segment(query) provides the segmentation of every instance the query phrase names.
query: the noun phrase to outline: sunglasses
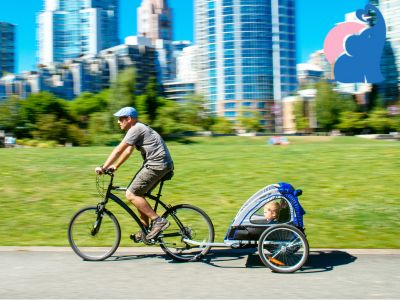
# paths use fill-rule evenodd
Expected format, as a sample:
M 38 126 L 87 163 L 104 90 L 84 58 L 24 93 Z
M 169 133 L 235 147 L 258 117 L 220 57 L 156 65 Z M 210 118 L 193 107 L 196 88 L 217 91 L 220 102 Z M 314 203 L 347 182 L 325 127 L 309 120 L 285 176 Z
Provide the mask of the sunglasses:
M 118 117 L 118 120 L 121 122 L 127 119 L 129 117 L 125 116 L 122 116 L 124 117 Z

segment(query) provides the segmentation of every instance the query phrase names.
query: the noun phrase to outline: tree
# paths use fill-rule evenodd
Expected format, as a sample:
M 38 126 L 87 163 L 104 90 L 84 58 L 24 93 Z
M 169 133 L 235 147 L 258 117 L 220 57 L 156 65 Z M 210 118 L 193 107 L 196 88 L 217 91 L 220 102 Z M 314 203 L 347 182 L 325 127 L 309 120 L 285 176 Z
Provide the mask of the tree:
M 252 132 L 257 132 L 261 130 L 262 128 L 260 121 L 262 118 L 261 114 L 257 111 L 245 110 L 241 112 L 241 116 L 237 119 L 240 127 L 247 131 Z
M 73 101 L 69 102 L 70 111 L 76 116 L 87 118 L 91 113 L 105 111 L 107 108 L 108 103 L 107 98 L 103 96 L 104 92 L 98 94 L 94 94 L 89 92 L 84 92 L 74 99 Z
M 210 114 L 207 110 L 206 102 L 205 98 L 201 95 L 195 94 L 191 94 L 193 95 L 187 96 L 185 100 L 179 103 L 180 109 L 181 107 L 182 122 L 189 124 L 193 126 L 193 130 L 197 131 L 205 129 L 206 127 L 207 120 Z
M 20 121 L 20 100 L 17 96 L 12 96 L 2 102 L 0 102 L 0 129 L 13 132 L 14 130 L 18 125 Z
M 168 101 L 166 100 L 164 105 L 159 108 L 157 120 L 154 123 L 154 127 L 163 137 L 168 135 L 181 133 L 186 131 L 190 131 L 192 129 L 191 125 L 186 123 L 182 122 L 182 113 L 180 105 L 176 102 L 172 101 Z
M 296 101 L 294 104 L 294 111 L 295 121 L 296 131 L 305 132 L 309 131 L 310 129 L 310 121 L 308 116 L 306 116 L 305 108 L 305 104 L 304 101 L 300 100 L 301 101 Z
M 386 133 L 390 131 L 391 130 L 395 130 L 397 126 L 395 119 L 390 117 L 387 110 L 382 108 L 375 108 L 368 116 L 367 120 L 366 121 L 369 126 L 376 132 L 379 133 Z
M 121 134 L 119 129 L 114 129 L 110 128 L 109 120 L 110 118 L 109 112 L 97 112 L 90 115 L 89 119 L 88 130 L 88 139 L 91 144 L 98 145 L 111 145 L 117 143 L 121 138 Z M 115 122 L 115 117 L 114 120 Z
M 159 97 L 158 100 L 159 106 L 157 110 L 157 117 L 153 124 L 153 127 L 164 135 L 181 133 L 184 132 L 190 132 L 202 130 L 207 126 L 207 121 L 209 117 L 205 109 L 205 101 L 203 97 L 199 95 L 191 95 L 184 100 L 177 102 Z
M 234 132 L 233 126 L 232 122 L 227 119 L 223 117 L 216 117 L 215 119 L 215 123 L 211 126 L 211 130 L 216 133 L 223 134 L 229 134 Z
M 361 112 L 357 112 L 345 111 L 340 114 L 340 122 L 337 126 L 338 129 L 343 132 L 348 134 L 352 134 L 361 133 L 363 129 L 365 129 L 367 125 L 366 120 L 366 113 Z
M 54 94 L 47 92 L 39 92 L 41 93 L 32 94 L 24 100 L 21 100 L 21 117 L 25 123 L 35 124 L 39 120 L 39 116 L 47 114 L 53 114 L 59 119 L 63 118 L 68 120 L 72 120 L 71 116 L 68 109 L 68 105 L 67 101 L 56 97 Z
M 132 66 L 121 71 L 118 75 L 116 79 L 112 84 L 110 90 L 110 108 L 113 113 L 122 107 L 129 106 L 136 107 L 136 98 L 135 94 L 136 88 L 136 70 Z
M 144 94 L 137 97 L 136 101 L 136 105 L 135 107 L 137 110 L 141 121 L 145 123 L 153 124 L 157 117 L 157 112 L 159 108 L 163 105 L 164 101 L 158 94 L 158 87 L 157 82 L 155 77 L 151 77 L 148 83 Z
M 68 142 L 77 145 L 87 145 L 87 138 L 84 132 L 79 127 L 65 119 L 58 119 L 56 115 L 52 114 L 42 114 L 44 115 L 39 115 L 37 123 L 35 125 L 35 129 L 32 133 L 35 139 L 50 141 L 56 141 L 61 144 L 64 144 Z
M 110 90 L 110 97 L 108 109 L 109 115 L 108 123 L 111 128 L 116 130 L 118 127 L 113 116 L 113 112 L 114 113 L 123 107 L 129 106 L 136 107 L 136 98 L 135 94 L 136 88 L 136 70 L 132 66 L 121 71 L 118 75 L 116 79 L 112 84 Z
M 368 96 L 368 100 L 366 106 L 366 111 L 369 112 L 370 112 L 376 108 L 380 108 L 384 107 L 384 102 L 382 97 L 382 93 L 379 92 L 379 86 L 376 84 L 372 84 L 372 88 L 371 91 Z
M 337 93 L 333 91 L 331 85 L 325 81 L 322 81 L 317 84 L 317 95 L 315 100 L 316 114 L 317 121 L 319 128 L 329 131 L 336 127 L 336 126 L 340 121 L 339 117 L 341 112 L 346 111 L 354 111 L 356 108 L 356 104 L 352 98 L 342 96 Z
M 146 113 L 148 117 L 151 124 L 156 118 L 157 114 L 157 110 L 161 104 L 161 102 L 158 96 L 157 87 L 157 82 L 155 77 L 151 77 L 146 87 L 146 91 L 145 94 L 146 98 L 145 105 L 146 109 Z

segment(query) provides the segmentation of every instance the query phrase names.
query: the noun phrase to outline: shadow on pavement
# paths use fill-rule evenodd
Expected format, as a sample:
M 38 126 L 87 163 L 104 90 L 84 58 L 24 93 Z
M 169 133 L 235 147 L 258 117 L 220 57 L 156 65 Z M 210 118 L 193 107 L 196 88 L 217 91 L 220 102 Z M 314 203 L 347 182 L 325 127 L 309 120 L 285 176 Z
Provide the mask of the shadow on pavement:
M 332 271 L 335 267 L 352 263 L 358 258 L 344 251 L 334 250 L 330 251 L 311 251 L 308 259 L 306 263 L 301 270 L 303 274 L 304 273 L 312 273 L 321 272 Z
M 244 260 L 247 256 L 247 262 L 250 257 L 255 256 L 259 256 L 254 254 L 257 249 L 255 248 L 246 248 L 244 249 L 214 249 L 209 252 L 206 256 L 203 261 L 207 264 L 214 267 L 223 268 L 243 268 L 248 267 L 246 262 L 246 266 L 240 265 L 231 265 L 225 263 L 227 262 L 232 261 Z M 260 260 L 260 266 L 264 266 Z
M 204 262 L 212 266 L 222 268 L 265 268 L 265 266 L 262 262 L 255 248 L 253 249 L 236 249 L 212 250 L 206 257 Z M 332 271 L 335 267 L 352 263 L 358 258 L 344 251 L 334 250 L 330 251 L 311 251 L 307 261 L 303 267 L 296 273 L 312 273 Z M 233 265 L 226 264 L 226 262 L 233 261 L 246 258 L 246 256 L 248 257 L 244 266 Z
M 221 268 L 266 268 L 259 256 L 256 248 L 249 248 L 245 249 L 215 249 L 210 251 L 202 261 L 202 262 L 214 267 Z M 358 258 L 344 251 L 336 250 L 328 250 L 326 251 L 310 251 L 308 259 L 304 266 L 300 270 L 296 272 L 297 274 L 308 273 L 314 273 L 332 271 L 335 267 L 349 264 L 354 262 Z M 113 256 L 104 261 L 106 262 L 110 262 L 132 260 L 150 258 L 155 258 L 167 260 L 171 263 L 177 263 L 164 254 L 152 254 L 125 255 Z M 236 263 L 241 260 L 246 262 L 244 263 Z
M 149 258 L 156 258 L 165 259 L 165 255 L 163 254 L 152 254 L 148 253 L 150 254 L 126 255 L 114 255 L 109 258 L 106 260 L 103 261 L 106 262 L 111 262 L 120 261 L 133 260 Z

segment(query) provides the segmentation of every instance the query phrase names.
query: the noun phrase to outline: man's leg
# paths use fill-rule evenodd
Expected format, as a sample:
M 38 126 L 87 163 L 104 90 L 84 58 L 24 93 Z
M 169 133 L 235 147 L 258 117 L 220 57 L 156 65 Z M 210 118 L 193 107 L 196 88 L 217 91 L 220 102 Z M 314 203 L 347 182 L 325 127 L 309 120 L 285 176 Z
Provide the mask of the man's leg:
M 126 196 L 131 203 L 138 209 L 141 215 L 142 222 L 148 222 L 147 216 L 149 218 L 153 221 L 152 222 L 151 230 L 145 238 L 149 240 L 155 238 L 161 231 L 165 229 L 169 226 L 169 222 L 165 219 L 159 217 L 156 213 L 151 207 L 144 197 L 145 193 L 147 192 L 158 183 L 158 182 L 169 170 L 153 170 L 149 168 L 142 167 L 132 180 L 126 192 Z
M 142 222 L 147 222 L 149 217 L 152 221 L 152 226 L 151 231 L 147 234 L 146 239 L 150 240 L 156 237 L 161 231 L 165 229 L 169 226 L 169 222 L 165 219 L 158 216 L 150 206 L 146 200 L 142 197 L 135 195 L 128 190 L 127 189 L 126 195 L 129 201 L 138 209 L 141 214 L 141 218 Z
M 148 224 L 148 219 L 149 217 L 152 221 L 158 218 L 158 216 L 151 207 L 145 199 L 144 197 L 138 196 L 132 193 L 131 191 L 127 190 L 126 192 L 126 196 L 129 201 L 138 209 L 141 215 L 141 220 L 146 223 Z M 145 216 L 145 219 L 142 217 Z M 146 219 L 147 216 L 147 221 Z
M 149 227 L 149 217 L 143 213 L 144 212 L 139 211 L 140 215 L 140 219 L 143 225 L 147 228 Z

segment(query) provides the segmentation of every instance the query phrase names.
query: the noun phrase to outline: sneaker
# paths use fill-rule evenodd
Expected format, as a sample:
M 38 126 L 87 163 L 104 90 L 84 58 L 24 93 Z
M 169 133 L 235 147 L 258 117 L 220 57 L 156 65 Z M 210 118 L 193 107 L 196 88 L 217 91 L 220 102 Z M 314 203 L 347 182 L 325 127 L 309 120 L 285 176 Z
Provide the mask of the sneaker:
M 140 231 L 134 234 L 131 234 L 130 238 L 136 243 L 138 243 L 142 242 L 144 237 L 144 232 L 142 231 Z
M 164 218 L 162 218 L 160 217 L 153 221 L 151 231 L 147 234 L 146 239 L 149 240 L 153 239 L 159 235 L 161 231 L 162 231 L 169 227 L 170 224 L 169 221 Z

